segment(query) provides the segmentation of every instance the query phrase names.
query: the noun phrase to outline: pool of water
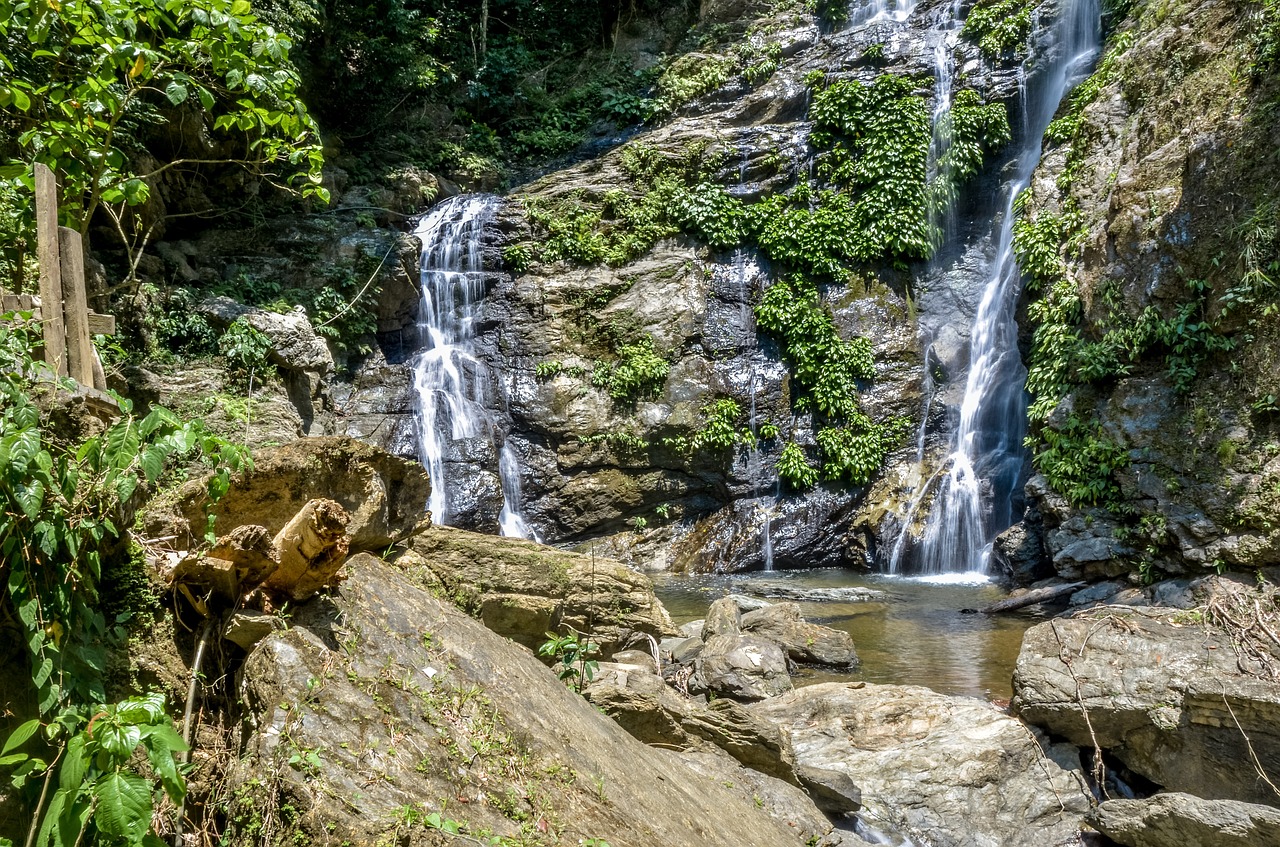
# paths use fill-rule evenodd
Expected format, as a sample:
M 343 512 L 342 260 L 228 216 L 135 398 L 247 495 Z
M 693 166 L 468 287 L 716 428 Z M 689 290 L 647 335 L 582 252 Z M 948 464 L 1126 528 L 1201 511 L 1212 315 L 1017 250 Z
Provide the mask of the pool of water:
M 922 685 L 940 692 L 1003 700 L 1011 696 L 1011 678 L 1024 630 L 1036 620 L 1028 615 L 985 615 L 964 610 L 978 610 L 1005 596 L 1003 591 L 980 576 L 964 574 L 925 578 L 864 574 L 838 568 L 729 575 L 694 576 L 662 574 L 654 575 L 655 591 L 677 624 L 704 617 L 710 604 L 728 593 L 754 594 L 752 583 L 766 581 L 805 588 L 860 586 L 884 592 L 885 600 L 861 602 L 799 602 L 806 620 L 849 632 L 863 664 L 851 674 L 805 668 L 795 680 L 798 685 L 855 679 L 878 683 Z

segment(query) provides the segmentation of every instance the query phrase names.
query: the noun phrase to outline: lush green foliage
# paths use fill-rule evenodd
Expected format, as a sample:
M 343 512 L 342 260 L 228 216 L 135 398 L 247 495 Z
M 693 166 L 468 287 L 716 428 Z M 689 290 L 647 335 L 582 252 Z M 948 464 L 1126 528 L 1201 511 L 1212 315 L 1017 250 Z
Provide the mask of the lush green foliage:
M 218 341 L 218 349 L 226 363 L 229 377 L 236 383 L 247 386 L 252 378 L 260 383 L 269 378 L 270 373 L 274 371 L 269 364 L 267 357 L 271 349 L 271 341 L 265 334 L 255 328 L 242 318 L 231 323 Z
M 670 364 L 655 352 L 651 338 L 646 335 L 634 343 L 620 345 L 617 350 L 617 361 L 597 363 L 592 372 L 592 385 L 604 389 L 614 400 L 626 402 L 652 397 L 659 393 L 670 371 Z
M 22 747 L 43 728 L 39 719 L 21 725 L 6 742 L 0 764 L 15 767 L 14 782 L 20 787 L 30 778 L 51 769 L 56 770 L 58 787 L 49 800 L 35 843 L 36 847 L 74 847 L 82 843 L 111 846 L 158 847 L 164 843 L 152 833 L 155 795 L 160 788 L 176 805 L 185 797 L 186 785 L 174 756 L 188 748 L 176 732 L 166 710 L 163 695 L 153 694 L 109 705 L 65 710 L 44 728 L 45 734 L 59 743 L 60 751 L 54 762 L 46 762 L 42 757 L 13 751 Z M 150 768 L 141 773 L 135 757 L 140 752 Z
M 883 256 L 921 259 L 931 253 L 925 185 L 931 130 L 928 110 L 924 99 L 914 94 L 915 82 L 903 77 L 885 73 L 868 86 L 857 81 L 838 81 L 815 91 L 809 115 L 815 124 L 810 141 L 823 152 L 816 159 L 819 176 L 850 191 L 852 199 L 845 208 L 833 202 L 820 203 L 820 208 L 841 214 L 842 239 L 851 242 L 845 249 L 855 261 L 866 261 Z
M 940 120 L 936 133 L 944 151 L 936 164 L 937 174 L 930 184 L 929 199 L 931 209 L 936 212 L 955 203 L 961 185 L 978 173 L 988 153 L 1008 143 L 1011 137 L 1006 106 L 1002 103 L 985 104 L 976 90 L 964 89 L 955 95 L 950 109 Z
M 185 789 L 173 756 L 185 747 L 174 732 L 159 694 L 105 706 L 105 649 L 123 639 L 129 608 L 108 621 L 102 592 L 105 564 L 128 557 L 122 537 L 141 493 L 181 464 L 199 460 L 215 469 L 207 486 L 212 502 L 228 489 L 231 471 L 247 463 L 247 452 L 207 433 L 199 421 L 183 422 L 162 407 L 135 418 L 127 401 L 120 401 L 123 416 L 100 433 L 75 443 L 73 433 L 47 431 L 32 395 L 63 390 L 31 357 L 32 341 L 25 324 L 0 315 L 0 572 L 6 576 L 0 602 L 20 626 L 31 665 L 31 679 L 42 718 L 23 724 L 7 739 L 0 764 L 12 766 L 15 786 L 58 780 L 52 797 L 43 790 L 33 807 L 32 830 L 37 847 L 71 847 L 83 843 L 110 845 L 153 845 L 153 799 L 158 785 L 177 803 Z M 58 746 L 56 756 L 19 752 L 43 726 L 43 740 Z M 145 774 L 139 771 L 139 751 L 150 766 Z
M 870 341 L 862 337 L 846 340 L 840 337 L 831 313 L 822 302 L 816 288 L 798 277 L 777 282 L 767 290 L 755 310 L 759 327 L 779 339 L 800 392 L 798 403 L 803 408 L 810 407 L 830 418 L 852 418 L 859 414 L 856 382 L 874 377 L 874 363 Z
M 1028 0 L 980 0 L 967 14 L 961 34 L 965 39 L 978 44 L 984 56 L 993 61 L 997 61 L 1014 54 L 1019 55 L 1024 53 L 1031 26 L 1031 14 L 1033 3 Z
M 0 128 L 16 136 L 23 159 L 44 162 L 61 175 L 63 212 L 85 232 L 98 204 L 121 208 L 145 203 L 155 178 L 170 168 L 201 164 L 208 154 L 181 152 L 178 157 L 149 171 L 138 171 L 137 150 L 144 126 L 160 123 L 176 111 L 194 114 L 213 138 L 232 140 L 241 150 L 229 157 L 256 171 L 275 171 L 306 193 L 327 195 L 319 185 L 322 160 L 316 127 L 298 96 L 299 80 L 288 61 L 289 40 L 255 18 L 247 0 L 94 0 L 63 0 L 59 3 L 32 2 L 10 3 L 0 7 L 0 65 L 6 72 L 0 84 Z M 26 166 L 11 165 L 3 175 L 16 178 Z
M 721 398 L 705 405 L 702 410 L 703 424 L 694 436 L 691 445 L 694 449 L 707 448 L 723 450 L 740 443 L 754 441 L 752 434 L 749 430 L 738 431 L 738 422 L 742 416 L 741 406 L 734 400 L 727 398 Z
M 896 419 L 877 425 L 860 412 L 843 425 L 819 429 L 815 436 L 822 454 L 822 476 L 832 480 L 844 480 L 856 486 L 868 483 L 882 464 L 886 455 L 896 444 L 909 426 L 909 421 Z
M 625 126 L 643 120 L 654 110 L 652 101 L 644 95 L 654 75 L 634 72 L 630 62 L 613 49 L 622 25 L 633 16 L 655 10 L 657 0 L 621 5 L 608 0 L 384 0 L 374 3 L 343 3 L 332 0 L 267 0 L 263 14 L 299 42 L 294 54 L 325 127 L 345 138 L 360 138 L 359 159 L 349 163 L 360 178 L 377 178 L 405 161 L 458 176 L 498 182 L 512 163 L 559 154 L 580 145 L 602 120 Z
M 816 484 L 820 476 L 819 469 L 809 462 L 802 448 L 796 442 L 788 442 L 782 452 L 776 465 L 777 470 L 782 481 L 792 488 L 802 490 L 809 488 Z
M 1076 506 L 1095 505 L 1114 507 L 1120 502 L 1120 489 L 1114 478 L 1114 472 L 1129 465 L 1129 457 L 1127 451 L 1104 436 L 1096 422 L 1072 414 L 1061 427 L 1044 427 L 1041 432 L 1045 445 L 1035 453 L 1036 464 L 1054 488 Z
M 39 410 L 30 398 L 36 366 L 30 358 L 30 339 L 23 328 L 0 322 L 0 557 L 8 576 L 6 599 L 26 629 L 33 677 L 42 713 L 51 713 L 68 702 L 99 703 L 106 700 L 102 682 L 104 641 L 111 631 L 97 603 L 104 558 L 118 544 L 140 487 L 158 482 L 173 462 L 198 458 L 219 469 L 209 482 L 215 498 L 227 489 L 231 469 L 247 461 L 245 452 L 207 433 L 198 420 L 185 422 L 159 407 L 140 420 L 129 413 L 129 403 L 121 403 L 126 415 L 99 435 L 71 445 L 42 430 Z
M 798 409 L 814 411 L 821 424 L 816 435 L 822 458 L 820 470 L 810 465 L 801 448 L 793 442 L 786 445 L 777 465 L 780 477 L 795 489 L 813 485 L 818 476 L 859 485 L 867 483 L 901 436 L 903 422 L 896 420 L 878 424 L 870 420 L 860 409 L 857 394 L 858 381 L 874 377 L 874 363 L 870 341 L 864 338 L 841 339 L 831 313 L 822 302 L 816 288 L 802 279 L 795 278 L 774 283 L 766 292 L 755 310 L 759 327 L 779 339 L 793 375 L 792 389 Z
M 1254 74 L 1260 77 L 1270 71 L 1274 70 L 1280 62 L 1280 0 L 1263 0 L 1259 9 L 1254 29 L 1250 36 L 1255 52 L 1255 57 L 1252 67 Z

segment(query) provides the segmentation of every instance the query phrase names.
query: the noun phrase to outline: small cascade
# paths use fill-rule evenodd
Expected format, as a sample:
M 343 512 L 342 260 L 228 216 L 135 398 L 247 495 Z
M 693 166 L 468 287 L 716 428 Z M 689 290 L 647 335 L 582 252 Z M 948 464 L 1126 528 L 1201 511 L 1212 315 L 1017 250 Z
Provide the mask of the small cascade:
M 428 507 L 436 524 L 448 525 L 451 520 L 450 493 L 458 483 L 451 478 L 449 446 L 468 439 L 485 439 L 497 447 L 504 502 L 500 524 L 503 535 L 533 536 L 519 512 L 518 466 L 514 452 L 505 443 L 496 412 L 498 397 L 491 374 L 476 354 L 474 332 L 485 290 L 482 236 L 499 200 L 491 195 L 462 195 L 441 202 L 420 220 L 413 233 L 421 242 L 421 305 L 417 326 L 423 347 L 413 363 L 419 426 L 419 457 L 432 480 Z
M 1012 249 L 1015 198 L 1028 184 L 1040 158 L 1042 137 L 1061 100 L 1084 75 L 1099 47 L 1100 12 L 1097 0 L 1065 0 L 1053 28 L 1044 70 L 1023 87 L 1023 131 L 1012 180 L 1006 186 L 1002 211 L 991 239 L 994 249 L 970 335 L 970 358 L 963 398 L 951 440 L 951 450 L 938 474 L 919 489 L 904 523 L 903 536 L 918 519 L 917 508 L 928 508 L 923 534 L 911 555 L 915 567 L 907 566 L 908 552 L 900 537 L 889 564 L 890 573 L 909 569 L 924 574 L 959 573 L 987 573 L 994 537 L 1013 522 L 1013 506 L 1022 479 L 1025 454 L 1022 444 L 1026 429 L 1025 368 L 1019 358 L 1015 312 L 1022 281 Z
M 508 537 L 514 537 L 542 541 L 526 522 L 519 509 L 522 498 L 518 459 L 509 442 L 503 444 L 499 456 L 499 472 L 503 497 L 503 505 L 499 517 L 500 535 Z
M 886 22 L 901 23 L 906 21 L 915 9 L 916 0 L 852 0 L 847 23 L 844 28 L 848 30 L 871 24 Z
M 773 513 L 777 504 L 779 481 L 772 496 L 760 497 L 758 489 L 753 491 L 753 498 L 761 519 L 761 550 L 764 572 L 772 572 L 774 568 L 771 528 Z M 750 472 L 755 486 L 763 476 L 762 455 L 759 445 L 760 429 L 757 402 L 758 380 L 753 376 L 750 387 L 751 399 L 749 422 L 749 428 L 753 437 L 750 448 L 751 460 Z

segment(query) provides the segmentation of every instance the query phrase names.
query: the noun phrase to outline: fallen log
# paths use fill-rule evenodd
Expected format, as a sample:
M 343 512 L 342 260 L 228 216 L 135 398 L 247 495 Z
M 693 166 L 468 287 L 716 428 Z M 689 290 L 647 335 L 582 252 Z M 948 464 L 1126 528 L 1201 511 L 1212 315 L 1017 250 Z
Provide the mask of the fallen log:
M 268 529 L 255 525 L 241 525 L 218 539 L 207 556 L 234 563 L 241 592 L 254 588 L 270 576 L 279 566 L 279 555 L 274 546 L 274 541 Z
M 348 512 L 337 502 L 325 499 L 315 499 L 308 502 L 276 535 L 273 544 L 279 564 L 263 582 L 261 588 L 270 594 L 287 597 L 295 601 L 302 601 L 312 596 L 322 588 L 335 582 L 339 570 L 347 557 L 350 539 L 346 532 L 350 519 Z
M 1030 590 L 1023 594 L 1010 597 L 992 604 L 981 610 L 984 614 L 999 614 L 1014 611 L 1072 593 L 1086 586 L 1087 582 L 1080 581 L 1067 584 L 1048 586 L 1037 589 Z

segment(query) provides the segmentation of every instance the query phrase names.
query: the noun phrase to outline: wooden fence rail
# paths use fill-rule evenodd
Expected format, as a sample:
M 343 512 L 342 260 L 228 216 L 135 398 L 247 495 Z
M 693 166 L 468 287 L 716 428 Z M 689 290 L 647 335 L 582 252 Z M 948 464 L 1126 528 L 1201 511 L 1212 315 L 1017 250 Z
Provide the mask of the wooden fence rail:
M 0 312 L 32 312 L 41 329 L 44 362 L 59 376 L 69 376 L 82 386 L 100 391 L 105 390 L 105 378 L 90 336 L 94 334 L 115 334 L 115 322 L 112 316 L 93 313 L 88 309 L 86 289 L 84 244 L 80 232 L 58 225 L 57 183 L 53 172 L 45 165 L 36 162 L 34 171 L 39 273 L 39 307 L 31 295 L 13 294 L 0 290 Z

